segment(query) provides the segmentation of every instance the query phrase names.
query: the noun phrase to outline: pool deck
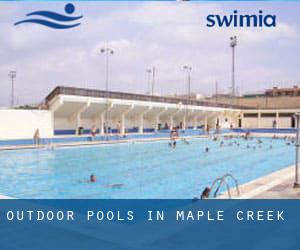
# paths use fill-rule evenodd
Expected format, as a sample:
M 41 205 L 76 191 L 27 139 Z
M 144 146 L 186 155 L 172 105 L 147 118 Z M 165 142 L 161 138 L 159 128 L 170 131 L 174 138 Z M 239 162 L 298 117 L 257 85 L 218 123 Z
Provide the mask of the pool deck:
M 57 147 L 63 147 L 82 146 L 86 146 L 111 144 L 130 143 L 141 142 L 162 141 L 168 141 L 170 140 L 169 136 L 165 136 L 165 137 L 134 138 L 127 139 L 113 140 L 100 140 L 81 142 L 67 142 L 53 143 L 49 145 L 39 144 L 41 145 L 27 145 L 5 146 L 0 146 L 0 151 L 10 150 L 31 149 L 47 148 L 52 147 L 56 148 Z M 181 136 L 178 140 L 185 138 L 189 139 L 198 138 L 207 138 L 210 136 L 216 136 L 213 134 L 209 135 L 193 135 Z M 231 133 L 229 134 L 221 134 L 224 135 L 231 135 Z
M 0 194 L 0 199 L 13 199 L 15 198 L 11 197 L 3 195 Z
M 232 188 L 231 193 L 233 198 L 240 199 L 300 199 L 300 188 L 293 188 L 295 175 L 295 166 L 291 166 L 259 178 L 245 184 L 244 184 L 239 187 L 240 193 L 239 197 L 236 196 L 236 190 Z M 227 199 L 228 197 L 227 193 L 224 193 L 217 198 L 223 199 Z
M 60 142 L 48 144 L 44 144 L 36 145 L 32 144 L 28 145 L 18 145 L 4 146 L 0 146 L 0 151 L 10 150 L 31 149 L 45 148 L 54 147 L 54 148 L 59 147 L 85 146 L 98 145 L 103 144 L 103 145 L 107 144 L 130 143 L 141 142 L 154 141 L 165 140 L 169 140 L 169 136 L 167 135 L 160 137 L 151 137 L 150 133 L 148 138 L 132 138 L 126 139 L 122 138 L 115 140 L 97 140 L 91 141 L 69 142 Z M 244 135 L 245 133 L 234 132 L 234 133 L 230 132 L 230 133 L 217 134 L 211 133 L 212 134 L 192 135 L 185 135 L 178 138 L 207 138 L 213 136 L 226 136 L 230 135 L 237 136 Z M 295 134 L 283 133 L 276 133 L 278 134 L 270 133 L 251 133 L 251 136 L 258 137 L 270 137 L 277 136 L 278 138 L 289 137 L 295 137 Z M 75 135 L 67 135 L 65 136 L 56 136 L 52 138 L 71 138 Z M 86 137 L 86 135 L 79 136 L 78 137 Z

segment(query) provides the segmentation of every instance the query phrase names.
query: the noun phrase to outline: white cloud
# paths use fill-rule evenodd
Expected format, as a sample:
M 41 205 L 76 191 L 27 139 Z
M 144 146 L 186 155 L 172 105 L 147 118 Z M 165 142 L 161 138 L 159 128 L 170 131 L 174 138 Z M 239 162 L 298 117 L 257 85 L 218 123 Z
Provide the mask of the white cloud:
M 293 17 L 298 21 L 292 23 L 286 19 L 289 9 L 282 10 L 278 25 L 275 29 L 234 28 L 206 28 L 205 23 L 206 15 L 212 13 L 230 13 L 228 4 L 204 3 L 139 3 L 103 5 L 94 3 L 79 3 L 77 11 L 85 15 L 81 26 L 75 29 L 64 31 L 56 31 L 33 25 L 27 25 L 14 27 L 12 16 L 16 15 L 22 18 L 26 13 L 27 9 L 13 4 L 9 5 L 10 15 L 0 15 L 0 81 L 5 88 L 0 95 L 0 104 L 9 103 L 8 96 L 10 86 L 7 75 L 7 71 L 13 68 L 17 70 L 17 92 L 20 102 L 38 102 L 53 87 L 64 84 L 84 87 L 103 88 L 105 72 L 104 56 L 99 51 L 103 46 L 108 45 L 116 50 L 110 61 L 110 89 L 144 93 L 147 89 L 147 76 L 145 71 L 147 67 L 155 65 L 157 69 L 156 89 L 163 93 L 187 91 L 184 84 L 185 73 L 182 69 L 183 64 L 189 64 L 193 67 L 192 76 L 192 89 L 207 94 L 213 92 L 215 80 L 219 80 L 220 89 L 227 90 L 230 82 L 231 53 L 228 38 L 235 33 L 238 37 L 237 58 L 237 82 L 244 91 L 260 88 L 278 80 L 295 82 L 299 80 L 298 68 L 294 64 L 296 57 L 295 50 L 299 50 L 299 36 L 298 17 Z M 43 7 L 61 10 L 63 5 L 44 4 Z M 32 3 L 30 9 L 38 8 L 39 3 Z M 300 5 L 295 6 L 300 10 Z

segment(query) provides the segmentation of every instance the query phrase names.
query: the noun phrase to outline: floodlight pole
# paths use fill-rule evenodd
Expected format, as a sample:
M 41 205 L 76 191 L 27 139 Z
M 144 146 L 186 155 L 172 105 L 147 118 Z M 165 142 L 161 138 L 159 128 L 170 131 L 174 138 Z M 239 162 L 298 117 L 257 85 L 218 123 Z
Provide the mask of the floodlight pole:
M 149 92 L 148 94 L 153 96 L 154 94 L 155 79 L 156 73 L 156 69 L 154 65 L 152 68 L 147 68 L 146 71 L 148 74 L 148 88 Z M 152 82 L 151 79 L 151 74 L 152 76 Z
M 294 116 L 294 117 L 296 120 L 297 129 L 296 136 L 296 151 L 295 168 L 295 179 L 294 188 L 300 188 L 299 173 L 299 158 L 300 144 L 299 140 L 300 128 L 300 113 L 296 113 Z
M 236 36 L 232 36 L 231 38 L 230 36 L 230 46 L 232 49 L 232 97 L 234 98 L 236 94 L 235 87 L 236 89 L 235 84 L 235 48 L 237 45 L 237 38 Z
M 187 73 L 187 91 L 188 97 L 187 95 L 188 99 L 186 100 L 190 100 L 191 96 L 191 75 L 192 67 L 187 65 L 186 64 L 183 68 Z
M 16 71 L 10 71 L 8 75 L 11 79 L 11 107 L 14 107 L 15 103 L 14 96 L 15 98 L 14 87 L 14 80 L 16 77 Z
M 151 83 L 151 79 L 152 69 L 151 68 L 147 68 L 146 73 L 147 71 L 148 85 L 148 89 L 147 94 L 150 95 L 152 91 Z
M 155 83 L 156 69 L 154 66 L 152 69 L 152 88 L 151 93 L 152 91 L 152 97 L 154 94 L 154 87 Z
M 106 60 L 105 61 L 106 65 L 105 84 L 106 91 L 108 92 L 109 88 L 109 82 L 108 84 L 109 78 L 109 55 L 113 55 L 114 54 L 114 50 L 112 48 L 106 47 L 100 50 L 101 53 L 105 53 Z
M 105 64 L 106 69 L 105 76 L 105 81 L 106 99 L 107 105 L 106 109 L 109 109 L 108 108 L 109 91 L 109 56 L 114 54 L 115 53 L 113 49 L 108 47 L 107 47 L 100 49 L 100 52 L 105 54 Z M 106 133 L 108 133 L 108 111 L 106 110 L 105 115 L 106 129 Z
M 185 128 L 186 126 L 186 121 L 188 113 L 188 105 L 190 105 L 191 99 L 191 75 L 192 67 L 187 65 L 184 65 L 183 68 L 187 73 L 187 90 L 188 94 L 187 92 L 186 106 L 185 123 Z
M 217 104 L 218 101 L 218 81 L 216 81 L 215 84 L 215 100 Z

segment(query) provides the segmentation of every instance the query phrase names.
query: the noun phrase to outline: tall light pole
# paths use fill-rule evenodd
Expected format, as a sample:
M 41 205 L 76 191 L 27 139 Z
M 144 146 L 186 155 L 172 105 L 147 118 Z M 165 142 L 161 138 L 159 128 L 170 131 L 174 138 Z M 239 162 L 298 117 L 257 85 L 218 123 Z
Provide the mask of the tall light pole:
M 237 38 L 236 36 L 232 36 L 231 38 L 230 36 L 230 46 L 232 49 L 232 97 L 234 98 L 236 94 L 235 91 L 235 87 L 236 89 L 235 84 L 235 48 L 237 45 Z
M 216 81 L 215 84 L 215 100 L 217 104 L 218 101 L 218 81 Z
M 295 179 L 294 188 L 300 188 L 299 171 L 299 158 L 300 144 L 299 139 L 300 129 L 300 113 L 296 113 L 294 116 L 294 118 L 296 121 L 297 130 L 296 137 L 296 145 L 295 143 L 296 148 L 296 152 L 295 167 Z
M 186 121 L 188 113 L 188 105 L 190 104 L 191 96 L 191 75 L 192 67 L 188 65 L 184 65 L 183 68 L 187 73 L 187 93 L 188 91 L 187 95 L 186 106 L 185 123 L 185 128 L 186 126 Z
M 15 99 L 14 86 L 14 80 L 16 77 L 16 71 L 10 71 L 8 75 L 11 79 L 11 107 L 14 107 L 15 103 L 14 97 Z
M 146 71 L 148 74 L 148 78 L 149 94 L 151 94 L 153 97 L 154 93 L 155 79 L 156 73 L 156 69 L 154 65 L 152 68 L 148 68 Z M 152 75 L 152 81 L 150 85 L 151 77 L 151 73 Z M 150 86 L 151 84 L 151 87 Z M 150 90 L 151 89 L 151 92 Z
M 147 72 L 148 84 L 148 89 L 147 94 L 150 95 L 151 93 L 151 88 L 152 90 L 151 85 L 151 80 L 152 70 L 153 69 L 149 68 L 145 71 Z
M 108 47 L 107 47 L 100 49 L 100 52 L 105 54 L 106 60 L 106 70 L 105 87 L 106 91 L 110 90 L 109 89 L 108 80 L 109 82 L 109 56 L 114 54 L 115 53 L 113 49 Z
M 152 88 L 151 93 L 152 91 L 152 97 L 154 94 L 154 90 L 155 82 L 156 70 L 155 66 L 153 66 L 152 71 Z
M 191 96 L 191 75 L 192 67 L 187 65 L 184 65 L 183 68 L 187 73 L 187 82 L 188 100 L 190 100 Z
M 105 81 L 106 99 L 107 105 L 105 114 L 106 132 L 107 134 L 108 132 L 108 108 L 109 104 L 108 102 L 109 94 L 108 90 L 109 92 L 109 56 L 114 54 L 115 53 L 113 49 L 109 47 L 103 47 L 105 48 L 101 48 L 100 52 L 105 54 L 105 62 L 106 66 Z

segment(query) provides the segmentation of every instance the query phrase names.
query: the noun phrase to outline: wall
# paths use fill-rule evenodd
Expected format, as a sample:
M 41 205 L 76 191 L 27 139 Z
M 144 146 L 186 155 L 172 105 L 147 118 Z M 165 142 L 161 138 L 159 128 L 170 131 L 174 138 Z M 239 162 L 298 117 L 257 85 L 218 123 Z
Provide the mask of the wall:
M 54 129 L 76 129 L 76 121 L 75 119 L 71 120 L 67 118 L 55 117 L 54 122 Z
M 294 96 L 296 97 L 288 96 L 282 96 L 280 97 L 251 97 L 253 98 L 247 97 L 239 97 L 234 100 L 234 104 L 239 105 L 245 106 L 249 107 L 262 109 L 267 108 L 277 109 L 278 108 L 282 109 L 295 108 L 300 108 L 300 96 Z M 218 103 L 227 104 L 232 104 L 233 102 L 231 98 L 225 97 L 219 97 L 218 99 Z M 209 98 L 211 99 L 207 99 L 205 100 L 211 103 L 215 103 L 215 98 Z
M 243 118 L 242 121 L 242 127 L 245 128 L 257 128 L 258 126 L 258 119 L 253 117 L 249 117 L 251 118 Z
M 280 117 L 278 123 L 278 127 L 281 128 L 291 128 L 291 117 Z
M 245 128 L 258 128 L 258 119 L 254 117 L 250 117 L 246 118 L 243 118 L 242 121 L 242 127 Z M 275 117 L 261 117 L 260 122 L 260 128 L 273 128 L 273 122 L 275 119 Z M 279 117 L 278 122 L 278 128 L 291 128 L 291 118 L 289 117 Z
M 273 128 L 273 122 L 275 119 L 275 117 L 261 117 L 260 122 L 260 128 Z
M 42 110 L 20 110 L 4 109 L 0 109 L 0 140 L 11 139 L 25 139 L 32 138 L 37 128 L 39 129 L 41 137 L 46 138 L 53 136 L 53 122 L 52 115 L 50 111 Z

